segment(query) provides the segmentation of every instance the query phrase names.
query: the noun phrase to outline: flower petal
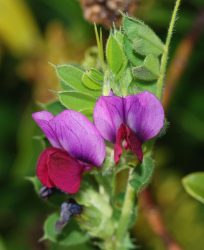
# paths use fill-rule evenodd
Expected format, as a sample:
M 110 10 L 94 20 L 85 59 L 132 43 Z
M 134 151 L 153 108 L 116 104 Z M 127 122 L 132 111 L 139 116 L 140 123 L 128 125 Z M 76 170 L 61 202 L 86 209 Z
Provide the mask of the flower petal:
M 164 125 L 164 111 L 161 102 L 151 93 L 146 91 L 135 95 L 129 96 L 126 97 L 124 103 L 125 117 L 126 123 L 131 130 L 133 130 L 140 141 L 143 142 L 152 138 L 156 136 Z
M 100 97 L 95 106 L 94 111 L 94 121 L 95 125 L 103 137 L 105 139 L 114 143 L 115 143 L 116 139 L 116 135 L 118 130 L 120 126 L 124 121 L 123 108 L 123 99 L 122 97 L 114 96 L 103 96 L 101 97 Z
M 119 161 L 123 151 L 122 144 L 123 142 L 126 138 L 126 126 L 123 124 L 122 123 L 117 132 L 115 145 L 114 146 L 114 160 L 117 165 Z
M 56 135 L 51 126 L 50 127 L 50 122 L 54 117 L 50 112 L 46 111 L 42 111 L 34 113 L 33 112 L 32 117 L 33 119 L 41 129 L 46 136 L 52 146 L 57 148 L 61 148 L 61 147 L 58 140 Z
M 126 129 L 126 134 L 127 132 L 126 138 L 128 146 L 132 152 L 136 155 L 139 161 L 142 162 L 143 158 L 142 144 L 138 139 L 135 133 L 127 126 Z
M 73 157 L 86 163 L 88 163 L 96 166 L 100 166 L 104 160 L 105 156 L 105 144 L 103 139 L 96 128 L 85 116 L 78 112 L 70 110 L 66 110 L 61 113 L 54 118 L 50 122 L 51 127 L 52 127 L 56 134 L 60 144 L 63 148 L 65 150 Z
M 64 151 L 57 149 L 56 148 L 54 154 L 53 152 L 50 158 L 49 157 L 48 168 L 49 176 L 53 183 L 54 183 L 55 187 L 59 188 L 62 191 L 71 194 L 77 193 L 80 187 L 81 179 L 83 172 L 83 167 L 78 161 L 71 157 Z
M 43 185 L 49 188 L 55 187 L 52 181 L 50 180 L 48 172 L 48 160 L 53 153 L 57 149 L 53 148 L 48 148 L 44 150 L 39 157 L 38 161 L 37 166 L 36 174 L 39 179 Z
M 117 165 L 119 161 L 122 154 L 123 148 L 123 147 L 126 149 L 130 149 L 137 157 L 140 162 L 142 162 L 143 158 L 142 145 L 140 141 L 138 139 L 136 135 L 129 127 L 124 124 L 121 124 L 120 128 L 118 130 L 116 138 L 116 142 L 114 146 L 114 160 Z

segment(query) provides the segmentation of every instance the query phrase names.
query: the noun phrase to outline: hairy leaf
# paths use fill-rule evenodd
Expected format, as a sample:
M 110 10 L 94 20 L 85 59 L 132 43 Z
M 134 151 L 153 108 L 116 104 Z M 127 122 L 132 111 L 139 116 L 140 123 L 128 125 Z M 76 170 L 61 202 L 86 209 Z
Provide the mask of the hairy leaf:
M 128 92 L 129 94 L 133 94 L 138 93 L 143 91 L 147 91 L 151 92 L 156 95 L 157 88 L 156 81 L 152 81 L 150 82 L 141 80 L 137 79 L 139 80 L 134 79 L 131 83 L 128 88 Z
M 127 57 L 130 62 L 133 66 L 139 66 L 143 63 L 143 59 L 138 56 L 133 49 L 133 46 L 131 41 L 126 37 L 124 37 L 124 50 Z
M 106 47 L 106 56 L 108 64 L 113 73 L 116 74 L 118 73 L 123 65 L 125 57 L 122 47 L 112 34 L 111 34 L 108 39 Z
M 50 112 L 54 115 L 56 115 L 64 110 L 64 108 L 59 101 L 52 101 L 52 102 L 40 104 L 41 107 L 46 110 Z
M 83 83 L 82 81 L 82 77 L 84 73 L 85 72 L 81 69 L 75 66 L 67 64 L 64 65 L 60 65 L 56 66 L 56 71 L 58 76 L 60 80 L 63 84 L 64 85 L 68 87 L 68 89 L 70 88 L 76 91 L 98 96 L 99 94 L 99 93 L 86 87 Z
M 141 165 L 137 167 L 133 178 L 130 182 L 133 188 L 137 190 L 137 192 L 139 192 L 147 186 L 151 179 L 153 173 L 154 167 L 153 161 L 151 157 L 152 156 L 146 155 L 148 156 L 145 156 Z
M 96 100 L 97 99 L 92 96 L 84 93 L 73 91 L 64 91 L 58 93 L 60 102 L 64 106 L 68 109 L 71 109 L 82 112 L 82 114 L 84 110 L 93 110 Z
M 133 47 L 136 52 L 144 56 L 146 56 L 150 54 L 155 54 L 153 55 L 158 56 L 162 54 L 163 50 L 163 44 L 159 37 L 156 35 L 154 31 L 142 22 L 138 20 L 128 17 L 129 16 L 124 16 L 123 22 L 123 26 L 125 33 L 129 39 L 133 42 Z
M 132 68 L 133 76 L 138 79 L 146 81 L 152 81 L 157 79 L 159 75 L 159 72 L 160 66 L 158 57 L 155 56 L 151 54 L 145 58 L 143 65 L 136 67 L 134 67 Z
M 102 73 L 98 71 L 95 69 L 91 69 L 87 71 L 83 74 L 82 79 L 83 84 L 88 88 L 92 90 L 101 90 L 102 88 L 103 81 L 103 77 Z
M 76 224 L 73 221 L 73 220 L 65 227 L 61 234 L 58 234 L 55 228 L 55 225 L 58 219 L 59 219 L 59 215 L 57 213 L 53 213 L 55 214 L 50 215 L 45 222 L 44 227 L 44 233 L 43 240 L 47 239 L 53 242 L 55 242 L 59 244 L 60 245 L 69 247 L 82 244 L 86 242 L 88 240 L 88 236 L 85 234 L 79 231 Z
M 81 90 L 81 91 L 85 89 L 86 91 L 86 89 L 83 85 L 81 79 L 83 74 L 83 70 L 75 66 L 67 64 L 63 64 L 65 65 L 60 65 L 56 66 L 56 71 L 58 76 L 60 80 L 64 82 L 64 84 L 65 84 L 72 88 L 76 90 Z

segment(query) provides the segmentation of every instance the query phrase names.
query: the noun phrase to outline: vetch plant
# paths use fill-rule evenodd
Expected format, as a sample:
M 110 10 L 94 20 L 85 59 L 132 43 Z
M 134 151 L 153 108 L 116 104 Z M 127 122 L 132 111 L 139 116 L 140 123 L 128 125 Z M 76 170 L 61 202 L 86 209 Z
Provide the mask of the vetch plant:
M 119 29 L 113 28 L 106 43 L 105 53 L 102 38 L 102 32 L 95 27 L 97 44 L 97 50 L 93 47 L 87 52 L 82 65 L 75 65 L 67 64 L 54 66 L 62 88 L 57 94 L 57 98 L 55 102 L 43 105 L 45 110 L 33 113 L 33 118 L 42 131 L 46 138 L 42 137 L 47 146 L 39 157 L 37 164 L 36 177 L 30 178 L 34 184 L 41 197 L 56 205 L 57 211 L 48 217 L 44 226 L 44 234 L 43 238 L 67 247 L 78 247 L 78 249 L 91 249 L 90 242 L 99 248 L 109 250 L 113 249 L 122 250 L 134 248 L 135 240 L 130 238 L 129 229 L 134 225 L 137 215 L 137 197 L 143 188 L 150 182 L 154 167 L 154 162 L 152 156 L 152 149 L 156 138 L 165 128 L 165 115 L 160 99 L 162 94 L 170 41 L 180 1 L 177 0 L 170 25 L 166 44 L 163 44 L 154 31 L 141 21 L 123 15 L 123 26 Z

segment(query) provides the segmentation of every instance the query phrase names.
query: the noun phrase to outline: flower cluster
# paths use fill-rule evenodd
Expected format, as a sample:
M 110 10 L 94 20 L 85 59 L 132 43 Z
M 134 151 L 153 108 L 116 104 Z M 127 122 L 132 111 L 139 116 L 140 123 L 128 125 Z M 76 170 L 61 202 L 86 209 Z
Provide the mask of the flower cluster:
M 119 162 L 123 147 L 127 150 L 132 151 L 137 157 L 140 162 L 143 159 L 142 144 L 146 141 L 156 136 L 160 131 L 164 125 L 164 110 L 159 100 L 151 93 L 146 91 L 135 95 L 121 97 L 113 95 L 107 96 L 101 96 L 96 103 L 94 110 L 94 124 L 83 115 L 76 111 L 70 110 L 66 110 L 55 116 L 46 111 L 37 112 L 33 114 L 33 118 L 50 142 L 51 146 L 43 151 L 40 156 L 37 165 L 37 175 L 42 184 L 48 188 L 57 188 L 66 193 L 71 194 L 76 194 L 79 190 L 81 181 L 84 174 L 92 170 L 93 168 L 102 166 L 104 160 L 106 156 L 106 149 L 104 140 L 114 143 L 114 160 L 116 164 Z

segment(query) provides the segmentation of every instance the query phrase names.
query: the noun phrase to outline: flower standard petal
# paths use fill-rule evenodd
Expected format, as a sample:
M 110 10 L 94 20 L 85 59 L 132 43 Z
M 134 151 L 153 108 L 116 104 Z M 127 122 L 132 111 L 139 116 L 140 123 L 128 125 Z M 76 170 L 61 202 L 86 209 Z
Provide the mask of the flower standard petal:
M 78 112 L 71 110 L 65 110 L 58 115 L 50 121 L 50 125 L 55 132 L 56 135 L 60 144 L 63 148 L 65 150 L 73 157 L 83 162 L 97 166 L 100 166 L 103 162 L 105 158 L 105 144 L 103 139 L 96 128 L 85 116 Z
M 123 99 L 122 97 L 114 96 L 103 96 L 98 99 L 98 100 L 95 106 L 94 111 L 94 121 L 95 125 L 99 131 L 103 138 L 114 143 L 116 142 L 116 136 L 117 132 L 120 127 L 120 125 L 124 122 L 123 105 Z
M 143 142 L 152 138 L 156 136 L 164 125 L 164 111 L 161 103 L 154 95 L 149 92 L 146 91 L 135 95 L 125 97 L 124 103 L 125 117 L 126 123 L 129 128 L 135 132 L 138 138 L 141 142 Z
M 55 132 L 50 125 L 50 122 L 54 117 L 50 112 L 46 111 L 39 111 L 41 112 L 36 112 L 32 114 L 32 117 L 33 119 L 41 129 L 46 136 L 52 146 L 57 148 L 61 148 L 61 147 L 57 138 L 57 134 L 56 136 Z

